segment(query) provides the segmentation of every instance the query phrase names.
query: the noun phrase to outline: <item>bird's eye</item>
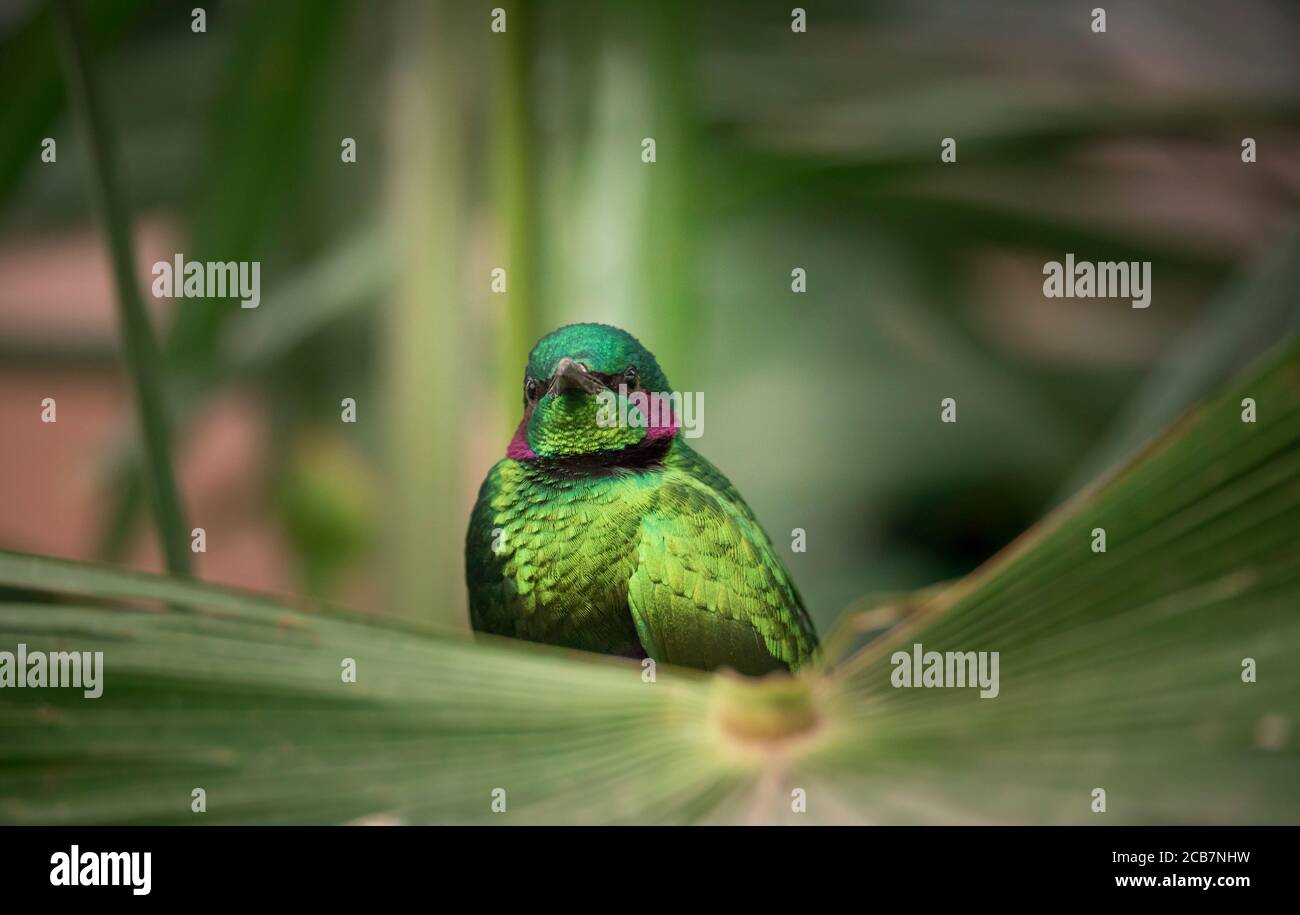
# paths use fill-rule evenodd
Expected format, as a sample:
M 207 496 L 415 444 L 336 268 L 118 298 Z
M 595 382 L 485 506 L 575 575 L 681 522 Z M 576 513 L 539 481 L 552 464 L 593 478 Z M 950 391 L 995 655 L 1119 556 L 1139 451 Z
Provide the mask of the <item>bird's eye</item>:
M 528 378 L 526 381 L 525 390 L 526 396 L 529 401 L 536 400 L 538 392 L 539 386 L 538 382 L 532 378 Z
M 637 369 L 633 366 L 629 366 L 624 373 L 624 381 L 628 388 L 635 388 L 638 382 L 638 376 Z

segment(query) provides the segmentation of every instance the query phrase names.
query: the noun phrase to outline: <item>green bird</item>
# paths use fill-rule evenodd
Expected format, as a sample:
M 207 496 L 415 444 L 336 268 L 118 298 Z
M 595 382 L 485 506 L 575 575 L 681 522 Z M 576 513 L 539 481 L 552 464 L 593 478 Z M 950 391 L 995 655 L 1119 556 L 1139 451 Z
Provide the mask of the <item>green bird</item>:
M 570 647 L 705 669 L 729 667 L 747 675 L 794 669 L 808 661 L 818 646 L 815 631 L 794 584 L 750 508 L 724 475 L 685 443 L 670 386 L 652 354 L 624 330 L 600 324 L 574 324 L 557 329 L 537 342 L 530 355 L 523 380 L 523 417 L 503 459 L 487 474 L 471 516 L 466 543 L 466 572 L 472 622 L 475 630 Z

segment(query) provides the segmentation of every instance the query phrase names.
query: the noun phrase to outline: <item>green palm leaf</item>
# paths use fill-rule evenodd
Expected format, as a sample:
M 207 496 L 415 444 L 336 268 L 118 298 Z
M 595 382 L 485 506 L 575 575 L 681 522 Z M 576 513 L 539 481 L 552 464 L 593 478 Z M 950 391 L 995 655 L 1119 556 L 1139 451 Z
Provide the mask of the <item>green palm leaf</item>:
M 307 609 L 196 582 L 0 552 L 0 583 L 26 596 L 0 603 L 0 649 L 104 651 L 104 694 L 92 701 L 69 689 L 3 689 L 0 700 L 0 823 L 577 822 L 1138 823 L 1142 822 L 1300 822 L 1295 737 L 1300 669 L 1300 348 L 1292 346 L 1254 376 L 1192 413 L 1113 476 L 1078 496 L 969 578 L 845 617 L 829 638 L 826 664 L 799 677 L 753 680 L 660 668 L 653 683 L 634 662 L 574 654 L 333 610 Z M 1000 695 L 984 701 L 971 689 L 891 689 L 891 654 L 916 642 L 928 649 L 1000 652 Z M 838 650 L 883 624 L 887 630 L 853 652 Z M 1243 423 L 1241 400 L 1256 400 L 1259 422 Z M 207 813 L 190 811 L 194 788 L 206 791 Z M 1106 789 L 1107 813 L 1091 812 L 1095 788 Z M 1106 530 L 1107 552 L 1092 552 L 1094 528 Z M 344 658 L 356 660 L 357 682 L 342 682 Z M 1258 664 L 1258 682 L 1242 682 L 1245 658 Z M 506 811 L 492 812 L 493 790 L 505 791 Z M 796 788 L 806 795 L 807 813 L 791 809 Z

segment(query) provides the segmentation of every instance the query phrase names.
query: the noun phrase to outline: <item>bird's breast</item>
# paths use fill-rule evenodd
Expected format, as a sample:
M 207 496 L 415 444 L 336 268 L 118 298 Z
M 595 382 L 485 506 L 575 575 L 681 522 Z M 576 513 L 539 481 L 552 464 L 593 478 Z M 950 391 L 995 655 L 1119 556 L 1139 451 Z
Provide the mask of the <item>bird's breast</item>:
M 502 485 L 489 498 L 490 523 L 496 544 L 484 564 L 491 583 L 471 600 L 496 604 L 474 615 L 487 621 L 483 628 L 519 637 L 599 651 L 619 652 L 635 641 L 635 631 L 627 610 L 627 584 L 636 565 L 641 517 L 653 499 L 653 482 L 634 475 L 609 474 L 587 477 L 556 477 L 525 467 L 503 476 Z

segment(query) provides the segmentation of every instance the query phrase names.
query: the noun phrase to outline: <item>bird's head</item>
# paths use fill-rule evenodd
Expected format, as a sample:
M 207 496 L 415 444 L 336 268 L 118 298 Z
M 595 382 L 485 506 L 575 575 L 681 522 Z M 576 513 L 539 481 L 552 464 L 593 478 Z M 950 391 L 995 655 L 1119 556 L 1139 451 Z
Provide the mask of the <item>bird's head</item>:
M 607 325 L 589 323 L 563 326 L 540 339 L 531 352 L 523 379 L 523 419 L 506 454 L 517 460 L 616 454 L 673 437 L 678 428 L 663 394 L 670 389 L 653 355 L 626 331 Z

